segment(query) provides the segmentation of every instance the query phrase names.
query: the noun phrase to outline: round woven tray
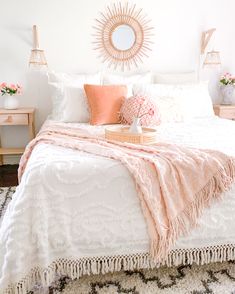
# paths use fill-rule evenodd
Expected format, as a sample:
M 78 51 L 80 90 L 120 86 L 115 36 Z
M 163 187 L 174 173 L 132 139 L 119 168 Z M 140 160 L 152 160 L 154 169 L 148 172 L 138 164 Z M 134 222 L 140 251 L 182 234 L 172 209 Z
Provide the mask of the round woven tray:
M 129 133 L 129 127 L 111 127 L 105 129 L 105 138 L 109 140 L 114 140 L 122 142 L 126 142 L 136 144 L 152 144 L 156 142 L 156 136 L 157 132 L 156 129 L 143 127 L 142 129 L 142 133 L 139 134 Z

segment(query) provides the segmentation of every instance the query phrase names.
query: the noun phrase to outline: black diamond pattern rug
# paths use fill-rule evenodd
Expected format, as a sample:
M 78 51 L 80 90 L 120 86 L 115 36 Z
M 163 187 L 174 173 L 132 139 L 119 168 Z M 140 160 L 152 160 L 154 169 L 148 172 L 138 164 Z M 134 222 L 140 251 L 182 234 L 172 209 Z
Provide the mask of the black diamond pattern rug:
M 163 266 L 159 269 L 136 271 L 131 272 L 125 271 L 103 275 L 97 275 L 85 276 L 77 280 L 71 281 L 68 277 L 63 277 L 52 285 L 49 290 L 49 294 L 118 294 L 192 294 L 235 294 L 235 262 L 225 262 L 221 263 L 216 263 L 200 266 L 195 265 L 191 266 L 183 266 L 168 268 Z M 0 188 L 0 224 L 6 208 L 11 199 L 15 189 L 13 186 L 6 188 Z M 35 291 L 28 294 L 39 294 L 39 292 Z

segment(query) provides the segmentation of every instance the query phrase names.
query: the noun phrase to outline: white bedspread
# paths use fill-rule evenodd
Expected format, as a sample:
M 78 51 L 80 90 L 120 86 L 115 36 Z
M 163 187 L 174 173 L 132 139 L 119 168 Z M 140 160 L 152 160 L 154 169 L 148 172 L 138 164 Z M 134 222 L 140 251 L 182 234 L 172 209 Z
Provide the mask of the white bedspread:
M 29 161 L 21 183 L 18 187 L 0 228 L 0 280 L 0 286 L 9 279 L 17 281 L 27 274 L 27 269 L 39 264 L 45 267 L 59 257 L 72 258 L 121 255 L 148 252 L 149 240 L 146 224 L 140 207 L 133 180 L 127 169 L 118 162 L 113 160 L 59 147 L 43 144 L 35 148 Z M 158 129 L 158 140 L 201 148 L 216 149 L 231 155 L 235 156 L 235 122 L 216 118 L 198 120 L 186 123 L 163 124 Z M 222 244 L 235 244 L 235 184 L 233 189 L 227 193 L 222 202 L 214 204 L 200 219 L 198 228 L 192 231 L 190 235 L 179 239 L 175 248 L 196 248 L 212 246 Z M 24 239 L 31 235 L 32 246 L 25 248 Z M 96 128 L 97 132 L 102 132 L 105 127 L 95 127 L 83 124 L 84 128 Z M 69 124 L 70 127 L 76 124 Z

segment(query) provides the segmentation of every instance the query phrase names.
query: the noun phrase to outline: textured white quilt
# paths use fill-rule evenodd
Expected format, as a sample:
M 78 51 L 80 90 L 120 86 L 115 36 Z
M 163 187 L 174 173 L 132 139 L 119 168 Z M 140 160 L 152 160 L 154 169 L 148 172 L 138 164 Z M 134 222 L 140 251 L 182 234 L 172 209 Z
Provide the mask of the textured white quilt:
M 149 248 L 149 239 L 145 222 L 136 192 L 133 180 L 127 169 L 117 161 L 51 145 L 41 144 L 35 148 L 27 166 L 20 185 L 17 189 L 0 228 L 0 291 L 8 286 L 9 281 L 16 283 L 28 274 L 31 269 L 38 265 L 45 268 L 58 258 L 73 259 L 103 256 L 130 255 L 138 253 L 147 253 Z M 158 140 L 200 148 L 216 149 L 228 154 L 235 156 L 235 122 L 221 119 L 215 118 L 197 120 L 185 123 L 164 124 L 158 127 Z M 235 244 L 235 185 L 232 190 L 227 192 L 222 202 L 216 203 L 204 213 L 199 222 L 198 228 L 192 231 L 190 235 L 178 240 L 176 247 L 181 249 L 209 247 L 219 245 Z M 105 127 L 95 127 L 83 124 L 83 128 L 93 128 L 98 132 L 102 132 Z M 76 124 L 69 124 L 70 127 Z

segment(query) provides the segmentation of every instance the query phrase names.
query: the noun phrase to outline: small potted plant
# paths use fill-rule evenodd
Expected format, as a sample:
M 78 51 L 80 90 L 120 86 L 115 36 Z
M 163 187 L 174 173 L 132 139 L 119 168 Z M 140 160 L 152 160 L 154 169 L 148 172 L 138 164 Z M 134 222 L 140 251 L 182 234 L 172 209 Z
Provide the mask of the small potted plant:
M 220 79 L 220 83 L 221 87 L 220 87 L 223 98 L 223 100 L 222 104 L 228 104 L 226 105 L 235 104 L 235 76 L 234 76 L 227 72 L 223 75 L 222 75 Z
M 2 96 L 5 96 L 4 103 L 4 108 L 7 109 L 17 109 L 19 105 L 19 101 L 16 96 L 22 94 L 22 86 L 21 86 L 18 84 L 8 84 L 4 82 L 0 84 L 0 91 Z

